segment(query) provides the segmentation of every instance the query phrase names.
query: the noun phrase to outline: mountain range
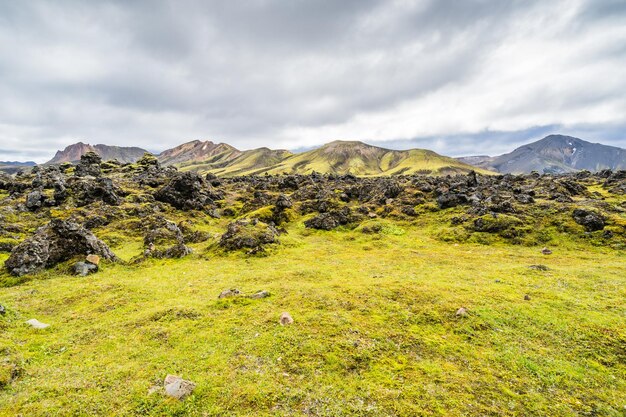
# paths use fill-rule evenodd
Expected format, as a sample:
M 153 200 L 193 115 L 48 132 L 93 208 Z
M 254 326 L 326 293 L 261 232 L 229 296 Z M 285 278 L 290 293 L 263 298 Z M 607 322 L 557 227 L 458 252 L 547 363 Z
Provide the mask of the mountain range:
M 25 168 L 31 167 L 36 165 L 36 163 L 32 161 L 23 162 L 15 161 L 0 161 L 0 172 L 3 172 L 11 174 L 15 173 Z
M 355 141 L 335 141 L 309 151 L 295 154 L 285 150 L 272 150 L 267 147 L 244 151 L 239 151 L 229 145 L 194 141 L 166 151 L 158 156 L 163 164 L 172 163 L 184 171 L 210 172 L 219 176 L 230 176 L 289 173 L 308 174 L 314 172 L 340 174 L 351 174 L 363 176 L 411 174 L 443 175 L 447 174 L 466 173 L 476 168 L 454 159 L 440 155 L 428 150 L 415 149 L 400 151 L 382 148 Z M 485 174 L 487 170 L 478 169 Z
M 135 162 L 144 155 L 148 151 L 137 147 L 127 147 L 111 146 L 102 144 L 92 145 L 79 142 L 66 147 L 63 151 L 59 150 L 51 160 L 46 163 L 46 165 L 63 163 L 68 162 L 76 162 L 80 160 L 81 156 L 88 152 L 94 152 L 101 156 L 103 160 L 111 160 L 116 159 L 120 162 L 125 163 Z
M 540 140 L 522 146 L 509 153 L 494 157 L 484 156 L 474 156 L 458 158 L 461 162 L 501 173 L 511 173 L 515 174 L 528 173 L 532 171 L 537 171 L 541 173 L 560 173 L 573 172 L 581 170 L 598 171 L 603 169 L 620 170 L 626 169 L 626 149 L 589 142 L 574 137 L 561 135 L 550 135 Z
M 450 158 L 425 149 L 391 150 L 355 141 L 335 141 L 302 153 L 293 153 L 287 150 L 263 148 L 241 151 L 228 144 L 196 140 L 188 142 L 162 152 L 156 156 L 163 165 L 173 165 L 181 170 L 215 174 L 219 176 L 233 176 L 290 173 L 309 174 L 313 172 L 341 174 L 349 173 L 361 176 L 414 174 L 439 175 L 466 173 L 472 170 L 485 174 L 506 173 L 527 173 L 533 171 L 544 173 L 563 173 L 581 170 L 598 171 L 604 169 L 620 170 L 626 168 L 626 149 L 589 142 L 574 137 L 561 135 L 550 135 L 538 141 L 521 146 L 509 153 L 497 156 L 472 156 Z M 99 144 L 93 145 L 78 142 L 58 152 L 46 165 L 78 161 L 83 154 L 90 151 L 97 153 L 105 160 L 116 159 L 123 163 L 135 162 L 149 151 L 136 147 L 122 147 Z M 35 163 L 0 162 L 0 170 L 12 173 Z

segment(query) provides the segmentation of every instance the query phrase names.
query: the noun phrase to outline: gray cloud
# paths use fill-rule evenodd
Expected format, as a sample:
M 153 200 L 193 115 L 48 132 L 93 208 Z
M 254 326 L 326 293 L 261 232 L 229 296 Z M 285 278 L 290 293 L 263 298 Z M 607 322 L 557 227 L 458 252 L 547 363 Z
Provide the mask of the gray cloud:
M 302 148 L 336 139 L 367 140 L 381 145 L 414 144 L 448 154 L 506 152 L 514 145 L 543 134 L 542 126 L 589 134 L 586 139 L 626 146 L 626 136 L 615 126 L 626 126 L 626 81 L 622 74 L 626 61 L 626 12 L 621 1 L 561 0 L 556 2 L 475 0 L 461 2 L 448 0 L 245 1 L 125 1 L 85 2 L 73 0 L 16 2 L 0 0 L 0 160 L 15 154 L 42 161 L 53 155 L 56 150 L 76 141 L 142 146 L 155 152 L 195 138 L 224 141 L 244 149 L 260 146 Z

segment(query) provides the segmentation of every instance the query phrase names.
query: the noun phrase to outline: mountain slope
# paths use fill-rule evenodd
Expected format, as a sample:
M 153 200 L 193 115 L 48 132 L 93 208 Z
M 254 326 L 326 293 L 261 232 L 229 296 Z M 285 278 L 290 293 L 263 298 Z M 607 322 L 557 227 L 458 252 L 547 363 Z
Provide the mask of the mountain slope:
M 415 149 L 403 151 L 391 150 L 369 145 L 355 141 L 335 141 L 316 149 L 289 157 L 267 171 L 269 174 L 290 173 L 307 174 L 313 172 L 341 174 L 351 174 L 363 176 L 414 174 L 441 175 L 460 173 L 466 173 L 476 168 L 463 163 L 452 158 L 446 157 L 427 150 Z M 485 170 L 477 169 L 483 173 L 487 173 Z
M 147 151 L 144 149 L 136 147 L 125 147 L 111 146 L 102 144 L 92 145 L 80 142 L 67 146 L 63 151 L 58 151 L 52 159 L 45 164 L 57 164 L 67 162 L 75 162 L 80 160 L 81 156 L 88 152 L 94 152 L 101 156 L 104 161 L 116 159 L 120 162 L 125 163 L 134 162 L 141 158 Z
M 15 173 L 25 168 L 29 168 L 36 165 L 36 163 L 32 161 L 23 162 L 13 161 L 0 161 L 0 171 L 11 174 Z
M 294 154 L 286 150 L 274 150 L 263 147 L 263 148 L 241 151 L 238 155 L 231 159 L 226 161 L 208 161 L 185 164 L 179 166 L 182 171 L 190 170 L 202 172 L 210 172 L 219 176 L 232 176 L 257 175 L 265 172 Z
M 589 142 L 574 137 L 561 135 L 550 135 L 538 141 L 520 147 L 509 153 L 494 157 L 469 157 L 459 158 L 460 161 L 473 164 L 484 169 L 490 169 L 503 173 L 528 173 L 532 171 L 537 171 L 543 173 L 563 173 L 581 170 L 598 171 L 604 169 L 610 169 L 615 170 L 626 169 L 626 149 Z
M 183 165 L 211 161 L 216 162 L 221 161 L 221 162 L 230 160 L 242 153 L 235 148 L 227 144 L 222 143 L 216 144 L 210 141 L 204 141 L 194 140 L 167 150 L 158 155 L 159 161 L 165 165 Z

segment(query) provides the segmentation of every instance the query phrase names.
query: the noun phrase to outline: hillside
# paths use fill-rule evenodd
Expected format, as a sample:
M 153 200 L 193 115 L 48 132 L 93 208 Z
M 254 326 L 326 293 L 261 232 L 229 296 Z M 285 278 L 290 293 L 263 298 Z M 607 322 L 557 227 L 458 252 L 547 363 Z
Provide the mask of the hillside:
M 174 165 L 191 164 L 199 162 L 212 163 L 219 163 L 231 160 L 242 153 L 230 145 L 222 143 L 216 144 L 210 141 L 204 141 L 194 140 L 167 150 L 158 155 L 159 161 L 165 165 Z
M 605 169 L 617 170 L 626 169 L 626 149 L 589 142 L 574 137 L 561 135 L 550 135 L 538 141 L 519 147 L 510 153 L 494 157 L 485 157 L 481 156 L 458 158 L 462 162 L 469 163 L 485 169 L 489 169 L 503 173 L 528 173 L 532 171 L 537 171 L 541 173 L 561 173 L 585 170 L 595 172 Z
M 80 160 L 81 156 L 89 152 L 94 152 L 101 156 L 104 161 L 115 159 L 123 163 L 130 163 L 135 162 L 149 151 L 136 147 L 123 147 L 106 145 L 102 144 L 92 145 L 79 142 L 68 146 L 63 151 L 59 150 L 51 160 L 46 163 L 46 165 L 57 164 L 68 162 L 76 162 Z
M 452 158 L 439 155 L 432 151 L 416 149 L 401 151 L 393 150 L 377 147 L 354 141 L 335 141 L 313 150 L 291 156 L 266 171 L 271 174 L 286 173 L 293 173 L 308 174 L 313 172 L 341 174 L 352 174 L 360 176 L 367 176 L 411 174 L 442 175 L 458 173 L 465 173 L 477 169 Z
M 36 165 L 36 163 L 31 161 L 24 162 L 12 161 L 0 161 L 0 171 L 11 174 L 15 173 L 23 169 L 32 167 Z
M 513 179 L 490 175 L 368 177 L 307 175 L 251 176 L 208 181 L 202 176 L 161 166 L 155 157 L 146 156 L 134 164 L 119 166 L 84 158 L 78 167 L 45 167 L 18 177 L 0 176 L 0 416 L 370 416 L 374 417 L 445 416 L 620 416 L 626 403 L 626 330 L 624 323 L 626 224 L 626 171 L 608 174 L 522 175 Z M 170 397 L 164 385 L 166 375 L 177 375 L 195 384 L 190 396 L 179 400 Z M 50 326 L 40 329 L 26 323 L 33 318 Z M 102 172 L 100 179 L 83 173 L 89 168 Z M 363 158 L 380 150 L 363 149 Z
M 369 176 L 411 174 L 442 175 L 471 172 L 469 171 L 478 169 L 453 159 L 439 155 L 432 151 L 416 149 L 401 151 L 386 149 L 355 141 L 335 141 L 310 151 L 294 154 L 284 150 L 273 150 L 266 148 L 261 148 L 242 152 L 234 157 L 202 160 L 202 159 L 176 164 L 182 170 L 190 170 L 203 173 L 209 172 L 221 176 L 229 176 L 290 173 L 309 174 L 313 172 L 339 174 L 352 174 L 360 176 Z
M 238 155 L 231 159 L 225 160 L 211 160 L 180 164 L 178 166 L 182 171 L 209 172 L 219 176 L 227 177 L 232 176 L 257 175 L 265 172 L 294 154 L 286 150 L 274 150 L 267 148 L 260 148 L 245 151 L 240 151 Z

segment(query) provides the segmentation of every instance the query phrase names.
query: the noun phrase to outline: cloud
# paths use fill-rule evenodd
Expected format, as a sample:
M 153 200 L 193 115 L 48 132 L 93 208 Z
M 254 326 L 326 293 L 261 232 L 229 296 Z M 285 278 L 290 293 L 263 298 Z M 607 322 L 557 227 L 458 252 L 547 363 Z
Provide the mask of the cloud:
M 252 0 L 248 2 L 219 1 L 125 1 L 85 2 L 66 0 L 0 3 L 0 160 L 16 153 L 42 162 L 73 141 L 140 146 L 156 152 L 195 138 L 228 142 L 243 149 L 266 146 L 296 149 L 339 139 L 369 141 L 378 144 L 419 143 L 446 154 L 505 152 L 549 127 L 590 134 L 585 139 L 626 147 L 626 136 L 615 126 L 626 126 L 626 79 L 621 75 L 626 64 L 626 12 L 622 2 L 610 0 L 507 1 L 485 0 L 384 0 L 306 1 Z

